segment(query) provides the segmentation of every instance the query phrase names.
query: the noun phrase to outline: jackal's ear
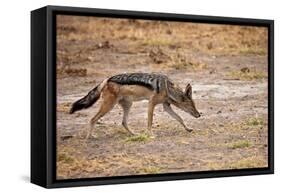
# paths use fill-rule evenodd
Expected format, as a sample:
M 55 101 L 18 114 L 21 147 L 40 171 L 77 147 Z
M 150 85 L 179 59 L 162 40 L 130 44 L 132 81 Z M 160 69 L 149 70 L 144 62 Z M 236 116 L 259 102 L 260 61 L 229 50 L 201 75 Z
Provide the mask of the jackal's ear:
M 192 88 L 190 84 L 187 84 L 185 91 L 185 95 L 191 99 L 192 97 Z

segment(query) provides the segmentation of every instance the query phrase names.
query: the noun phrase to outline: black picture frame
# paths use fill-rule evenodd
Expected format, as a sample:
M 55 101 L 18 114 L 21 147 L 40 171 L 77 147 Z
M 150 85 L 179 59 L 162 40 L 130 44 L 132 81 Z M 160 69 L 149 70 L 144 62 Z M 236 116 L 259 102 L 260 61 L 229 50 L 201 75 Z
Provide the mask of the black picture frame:
M 160 181 L 191 179 L 219 177 L 240 176 L 245 175 L 274 174 L 274 20 L 251 19 L 223 17 L 205 16 L 176 14 L 113 10 L 86 8 L 51 6 L 47 6 L 31 12 L 31 182 L 38 185 L 48 188 L 67 187 L 93 185 L 118 184 L 125 183 Z M 56 81 L 56 14 L 72 15 L 95 16 L 121 18 L 127 18 L 155 20 L 193 22 L 202 23 L 227 24 L 253 26 L 262 26 L 267 27 L 269 31 L 268 36 L 268 80 L 269 84 L 268 91 L 268 105 L 269 109 L 268 116 L 268 168 L 245 169 L 233 170 L 224 170 L 192 172 L 162 174 L 152 175 L 140 175 L 116 177 L 87 178 L 83 179 L 56 180 Z

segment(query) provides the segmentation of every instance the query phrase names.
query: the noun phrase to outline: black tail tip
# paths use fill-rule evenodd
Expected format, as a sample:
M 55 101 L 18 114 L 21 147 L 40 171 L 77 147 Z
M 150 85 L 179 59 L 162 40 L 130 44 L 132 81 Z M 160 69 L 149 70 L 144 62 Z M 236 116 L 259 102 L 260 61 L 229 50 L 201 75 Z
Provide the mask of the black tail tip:
M 75 113 L 75 112 L 80 110 L 84 108 L 84 105 L 79 102 L 75 102 L 75 104 L 74 102 L 69 112 L 69 114 L 71 114 Z
M 72 114 L 76 111 L 74 106 L 72 104 L 71 110 L 70 108 L 69 114 Z
M 69 112 L 69 114 L 73 114 L 74 112 L 75 111 L 71 108 Z

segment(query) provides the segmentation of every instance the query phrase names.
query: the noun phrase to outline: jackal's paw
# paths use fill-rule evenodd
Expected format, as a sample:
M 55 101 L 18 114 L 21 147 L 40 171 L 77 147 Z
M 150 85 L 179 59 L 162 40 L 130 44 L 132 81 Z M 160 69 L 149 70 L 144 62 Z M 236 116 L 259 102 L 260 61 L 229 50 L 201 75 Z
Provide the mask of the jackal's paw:
M 190 128 L 186 128 L 187 133 L 188 132 L 192 132 L 194 130 Z

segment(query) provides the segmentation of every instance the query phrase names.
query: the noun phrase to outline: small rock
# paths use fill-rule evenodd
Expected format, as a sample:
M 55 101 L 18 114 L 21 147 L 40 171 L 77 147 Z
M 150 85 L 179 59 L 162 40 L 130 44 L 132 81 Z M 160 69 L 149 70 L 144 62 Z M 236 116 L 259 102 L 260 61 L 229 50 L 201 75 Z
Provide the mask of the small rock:
M 167 32 L 166 33 L 170 35 L 171 33 L 172 35 L 172 31 L 169 29 L 165 31 Z
M 240 71 L 244 73 L 249 73 L 250 71 L 251 70 L 247 67 L 243 67 L 245 68 L 241 68 Z
M 97 44 L 97 47 L 100 48 L 110 48 L 111 45 L 110 45 L 109 41 L 103 41 L 105 42 L 101 42 Z
M 223 112 L 220 110 L 216 113 L 219 114 Z
M 213 47 L 213 46 L 212 42 L 211 42 L 207 44 L 207 47 L 210 51 Z

